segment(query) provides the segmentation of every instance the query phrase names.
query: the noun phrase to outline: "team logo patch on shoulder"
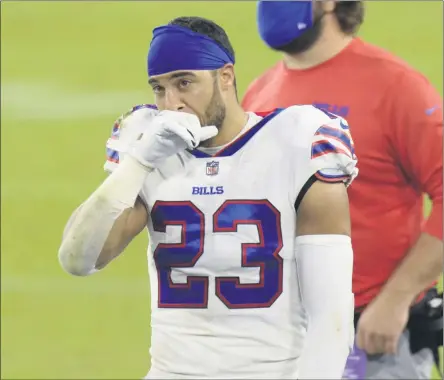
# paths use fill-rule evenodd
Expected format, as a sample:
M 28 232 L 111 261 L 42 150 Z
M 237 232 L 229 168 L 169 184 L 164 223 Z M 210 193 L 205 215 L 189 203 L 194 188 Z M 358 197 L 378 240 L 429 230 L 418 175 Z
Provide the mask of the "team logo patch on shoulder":
M 206 162 L 206 175 L 211 176 L 217 175 L 219 172 L 219 162 L 217 161 Z

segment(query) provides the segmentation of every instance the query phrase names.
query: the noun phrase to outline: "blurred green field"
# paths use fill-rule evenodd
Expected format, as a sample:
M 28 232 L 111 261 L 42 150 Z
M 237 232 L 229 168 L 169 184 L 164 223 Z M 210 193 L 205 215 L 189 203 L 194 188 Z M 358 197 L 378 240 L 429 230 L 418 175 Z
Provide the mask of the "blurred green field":
M 73 278 L 64 273 L 58 265 L 57 252 L 64 225 L 72 210 L 88 196 L 105 177 L 102 167 L 104 160 L 104 146 L 114 119 L 134 104 L 153 101 L 146 84 L 145 59 L 152 28 L 177 16 L 197 15 L 214 19 L 225 27 L 237 52 L 237 81 L 241 95 L 252 79 L 280 57 L 263 46 L 255 30 L 255 2 L 1 2 L 1 168 L 2 172 L 1 195 L 2 238 L 1 247 L 1 379 L 136 379 L 145 376 L 149 365 L 149 287 L 146 265 L 146 236 L 140 236 L 120 259 L 103 272 L 89 278 Z M 368 6 L 367 20 L 361 35 L 401 56 L 425 74 L 442 94 L 443 40 L 442 2 L 372 2 Z

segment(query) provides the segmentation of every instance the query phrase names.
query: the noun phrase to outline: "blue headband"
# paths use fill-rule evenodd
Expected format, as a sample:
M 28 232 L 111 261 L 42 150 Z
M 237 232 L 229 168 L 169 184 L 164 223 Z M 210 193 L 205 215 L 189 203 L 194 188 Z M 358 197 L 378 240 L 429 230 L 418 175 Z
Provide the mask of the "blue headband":
M 194 32 L 187 28 L 175 25 L 159 26 L 153 30 L 153 38 L 151 42 L 147 60 L 148 70 L 148 75 L 151 76 L 159 75 L 174 71 L 183 70 L 215 70 L 220 68 L 229 63 L 235 64 L 234 58 L 224 49 L 212 39 L 199 33 Z
M 272 48 L 277 48 L 286 45 L 312 27 L 313 23 L 313 1 L 298 1 L 259 1 L 257 7 L 257 24 L 261 38 L 266 44 Z

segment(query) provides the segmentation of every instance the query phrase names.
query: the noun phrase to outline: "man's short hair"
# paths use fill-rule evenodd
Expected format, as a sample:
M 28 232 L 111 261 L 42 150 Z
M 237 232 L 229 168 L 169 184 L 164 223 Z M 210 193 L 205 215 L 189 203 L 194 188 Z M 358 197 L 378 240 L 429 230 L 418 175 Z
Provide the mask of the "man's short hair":
M 224 29 L 213 21 L 204 18 L 198 17 L 178 17 L 169 22 L 169 25 L 175 25 L 187 28 L 195 32 L 206 36 L 212 39 L 234 57 L 235 57 L 235 53 L 233 48 L 227 35 Z
M 364 20 L 365 12 L 365 6 L 363 1 L 337 1 L 334 12 L 342 32 L 349 35 L 353 35 L 357 33 L 360 27 Z

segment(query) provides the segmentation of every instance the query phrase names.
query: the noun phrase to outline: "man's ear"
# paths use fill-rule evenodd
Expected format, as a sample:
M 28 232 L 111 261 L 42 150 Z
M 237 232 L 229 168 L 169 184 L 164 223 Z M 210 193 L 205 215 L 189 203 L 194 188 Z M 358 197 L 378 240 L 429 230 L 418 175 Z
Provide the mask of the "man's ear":
M 220 69 L 219 70 L 219 80 L 220 88 L 223 92 L 234 86 L 235 81 L 235 77 L 234 68 L 233 64 L 226 64 L 225 66 Z

